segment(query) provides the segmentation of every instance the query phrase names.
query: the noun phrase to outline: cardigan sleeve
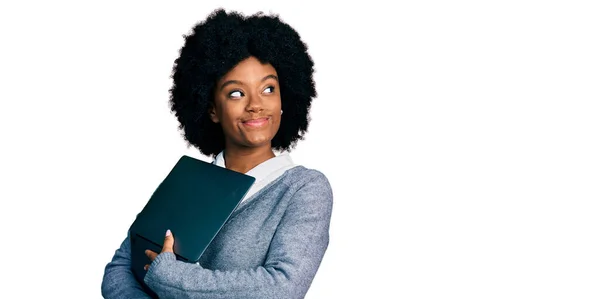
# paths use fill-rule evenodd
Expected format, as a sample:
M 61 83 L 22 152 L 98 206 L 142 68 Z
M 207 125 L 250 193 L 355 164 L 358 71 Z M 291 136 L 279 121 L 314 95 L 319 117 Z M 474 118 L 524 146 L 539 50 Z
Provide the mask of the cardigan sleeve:
M 264 264 L 257 268 L 226 271 L 204 269 L 199 265 L 178 261 L 173 253 L 161 253 L 152 263 L 144 281 L 161 298 L 291 298 L 304 298 L 318 269 L 329 243 L 329 228 L 333 202 L 333 197 L 330 185 L 325 176 L 319 173 L 294 194 L 273 237 Z
M 135 278 L 131 270 L 131 253 L 129 233 L 115 253 L 111 261 L 106 265 L 101 288 L 102 296 L 107 299 L 123 299 L 127 298 L 144 299 L 148 299 L 153 298 L 147 293 L 146 293 L 141 285 Z

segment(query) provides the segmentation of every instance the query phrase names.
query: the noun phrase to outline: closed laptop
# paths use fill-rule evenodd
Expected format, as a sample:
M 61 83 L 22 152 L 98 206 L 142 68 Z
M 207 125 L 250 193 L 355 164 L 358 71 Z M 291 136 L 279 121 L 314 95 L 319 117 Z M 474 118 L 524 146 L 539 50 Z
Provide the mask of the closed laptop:
M 175 239 L 173 250 L 179 260 L 195 264 L 244 197 L 254 182 L 256 178 L 184 155 L 179 160 L 155 191 L 143 209 L 137 216 L 130 228 L 130 235 L 132 254 L 132 270 L 138 281 L 142 282 L 145 274 L 144 266 L 151 262 L 144 252 L 148 248 L 158 253 L 162 250 L 166 230 L 170 229 Z

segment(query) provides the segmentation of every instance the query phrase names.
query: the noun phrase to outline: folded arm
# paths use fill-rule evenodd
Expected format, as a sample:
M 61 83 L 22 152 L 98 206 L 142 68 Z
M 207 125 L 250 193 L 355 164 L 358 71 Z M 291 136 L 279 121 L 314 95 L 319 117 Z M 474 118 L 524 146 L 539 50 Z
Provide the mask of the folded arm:
M 152 297 L 144 291 L 142 286 L 135 278 L 131 270 L 131 252 L 129 234 L 128 235 L 121 245 L 119 249 L 117 249 L 111 261 L 105 268 L 101 289 L 102 296 L 107 299 L 119 299 L 123 298 L 136 299 L 151 299 Z
M 272 239 L 266 260 L 262 266 L 254 268 L 225 271 L 205 269 L 198 265 L 177 261 L 174 253 L 164 252 L 155 258 L 145 278 L 145 283 L 162 298 L 303 298 L 312 282 L 329 243 L 329 227 L 332 208 L 332 193 L 327 179 L 321 174 L 298 190 L 292 199 Z

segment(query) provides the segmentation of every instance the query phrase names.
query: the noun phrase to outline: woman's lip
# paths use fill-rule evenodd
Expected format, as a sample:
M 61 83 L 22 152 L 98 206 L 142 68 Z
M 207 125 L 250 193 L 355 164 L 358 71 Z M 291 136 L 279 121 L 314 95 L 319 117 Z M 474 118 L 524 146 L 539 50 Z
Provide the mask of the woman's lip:
M 264 117 L 266 118 L 253 119 L 245 121 L 242 123 L 245 125 L 253 127 L 259 127 L 267 123 L 268 121 L 268 117 Z

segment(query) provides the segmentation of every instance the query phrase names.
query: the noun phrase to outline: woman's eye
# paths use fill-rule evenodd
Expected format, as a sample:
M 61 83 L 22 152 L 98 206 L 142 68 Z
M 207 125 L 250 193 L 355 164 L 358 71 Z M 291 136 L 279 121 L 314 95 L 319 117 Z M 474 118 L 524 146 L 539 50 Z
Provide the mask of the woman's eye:
M 243 95 L 244 94 L 240 91 L 233 91 L 229 93 L 229 97 L 238 98 L 238 97 L 242 97 Z
M 264 91 L 264 92 L 269 93 L 273 93 L 275 88 L 272 86 L 267 87 Z

